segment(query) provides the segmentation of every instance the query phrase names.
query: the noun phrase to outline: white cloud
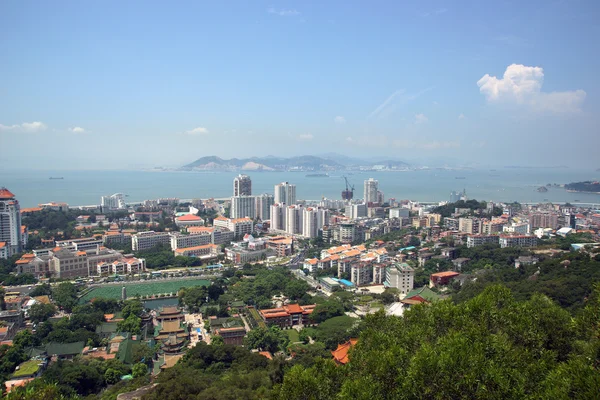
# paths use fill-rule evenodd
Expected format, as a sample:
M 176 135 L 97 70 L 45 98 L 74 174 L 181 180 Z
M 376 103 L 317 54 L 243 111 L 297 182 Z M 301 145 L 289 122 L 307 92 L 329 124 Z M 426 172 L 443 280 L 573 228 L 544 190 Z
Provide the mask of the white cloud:
M 415 115 L 415 124 L 423 124 L 428 122 L 428 118 L 422 113 L 420 113 Z
M 295 9 L 278 9 L 271 7 L 267 9 L 267 13 L 285 17 L 290 16 L 295 16 L 300 15 L 300 12 Z
M 334 122 L 338 124 L 342 124 L 346 123 L 346 119 L 342 116 L 337 116 L 334 118 Z
M 84 128 L 80 127 L 76 127 L 72 128 L 69 128 L 69 131 L 75 133 L 84 133 L 87 131 Z
M 519 64 L 508 65 L 501 80 L 486 73 L 477 83 L 481 93 L 485 95 L 488 102 L 493 103 L 499 103 L 514 104 L 537 111 L 564 114 L 581 112 L 581 107 L 587 93 L 581 90 L 558 92 L 541 92 L 544 81 L 544 73 L 543 68 L 526 66 Z
M 191 130 L 186 131 L 185 134 L 192 135 L 204 135 L 209 133 L 208 129 L 203 127 L 198 127 Z
M 303 140 L 311 140 L 313 139 L 313 135 L 311 134 L 300 134 L 299 136 L 298 134 L 298 139 Z
M 458 115 L 458 120 L 464 120 L 466 118 L 464 114 L 462 113 Z
M 0 124 L 0 131 L 11 131 L 31 133 L 43 131 L 47 129 L 47 125 L 41 122 L 30 122 L 32 123 L 24 122 L 26 123 L 11 125 L 9 126 Z

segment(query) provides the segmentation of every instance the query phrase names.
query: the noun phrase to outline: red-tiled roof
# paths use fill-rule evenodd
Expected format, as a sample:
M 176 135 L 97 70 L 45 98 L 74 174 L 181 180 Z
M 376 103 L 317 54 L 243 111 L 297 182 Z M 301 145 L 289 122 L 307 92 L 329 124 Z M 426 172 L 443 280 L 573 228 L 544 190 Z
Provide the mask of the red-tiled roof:
M 350 339 L 349 341 L 343 344 L 338 344 L 337 350 L 331 351 L 334 361 L 335 361 L 341 364 L 345 364 L 349 362 L 348 353 L 351 348 L 355 346 L 359 339 Z
M 284 306 L 284 310 L 285 308 L 287 312 L 291 314 L 304 312 L 303 311 L 303 309 L 297 304 L 291 304 Z
M 200 221 L 201 219 L 201 218 L 197 216 L 192 214 L 187 214 L 189 215 L 185 215 L 175 218 L 179 221 Z
M 3 187 L 1 188 L 0 189 L 0 199 L 3 200 L 11 199 L 15 197 L 16 196 L 7 189 Z
M 430 275 L 431 278 L 435 278 L 450 277 L 458 276 L 459 274 L 458 272 L 450 271 L 446 271 L 444 272 L 434 273 Z

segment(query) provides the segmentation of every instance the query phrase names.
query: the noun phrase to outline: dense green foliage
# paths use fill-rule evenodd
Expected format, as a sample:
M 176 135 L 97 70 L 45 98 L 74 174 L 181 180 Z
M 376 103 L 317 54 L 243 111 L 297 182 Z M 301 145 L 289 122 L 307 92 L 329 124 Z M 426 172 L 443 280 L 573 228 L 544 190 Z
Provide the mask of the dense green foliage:
M 17 254 L 7 259 L 0 258 L 0 284 L 6 286 L 25 285 L 34 283 L 37 281 L 33 275 L 29 274 L 12 275 L 11 272 L 15 271 L 15 262 L 20 258 L 21 254 Z
M 433 210 L 434 213 L 438 213 L 443 217 L 450 217 L 454 213 L 456 208 L 469 209 L 471 210 L 471 213 L 478 214 L 485 214 L 487 203 L 472 199 L 466 201 L 462 200 L 452 203 L 448 203 L 444 205 L 436 207 Z M 494 206 L 494 209 L 490 216 L 498 216 L 502 214 L 502 209 Z
M 574 191 L 587 192 L 591 192 L 600 193 L 600 183 L 596 181 L 584 181 L 582 182 L 576 182 L 570 183 L 565 185 L 565 189 Z
M 363 326 L 358 345 L 351 353 L 351 362 L 344 367 L 332 368 L 329 363 L 319 364 L 309 367 L 296 366 L 286 374 L 280 394 L 283 399 L 318 399 L 322 398 L 357 399 L 387 398 L 393 399 L 502 398 L 512 399 L 535 398 L 594 398 L 600 389 L 598 328 L 598 292 L 588 306 L 587 323 L 578 324 L 584 317 L 573 323 L 569 314 L 542 295 L 536 295 L 526 302 L 515 301 L 509 290 L 497 286 L 489 288 L 480 295 L 460 305 L 445 301 L 414 307 L 405 313 L 404 318 L 387 317 L 382 313 L 368 316 Z M 309 394 L 300 390 L 309 386 L 317 389 Z
M 148 400 L 211 399 L 229 399 L 233 400 L 263 398 L 269 394 L 275 383 L 281 383 L 283 376 L 283 366 L 281 361 L 277 360 L 271 362 L 261 355 L 251 352 L 244 348 L 227 345 L 213 346 L 201 342 L 196 346 L 189 350 L 184 358 L 175 366 L 161 373 L 157 379 L 158 385 L 152 394 L 148 396 Z
M 511 289 L 514 296 L 520 300 L 529 299 L 535 293 L 543 293 L 567 310 L 574 311 L 584 306 L 585 299 L 591 295 L 594 282 L 600 282 L 600 260 L 592 259 L 585 253 L 571 253 L 559 258 L 550 258 L 542 261 L 535 265 L 522 266 L 516 270 L 513 263 L 497 264 L 478 273 L 476 281 L 466 283 L 454 296 L 455 302 L 462 302 L 471 298 L 482 292 L 486 287 L 501 283 Z M 503 249 L 505 254 L 509 254 L 508 249 Z
M 59 284 L 52 289 L 52 296 L 54 301 L 59 308 L 63 309 L 67 312 L 71 312 L 76 305 L 78 300 L 77 295 L 78 295 L 78 291 L 75 285 L 69 282 L 64 282 Z
M 36 324 L 42 322 L 46 321 L 53 316 L 56 311 L 56 307 L 52 304 L 37 303 L 30 307 L 28 314 L 31 321 Z

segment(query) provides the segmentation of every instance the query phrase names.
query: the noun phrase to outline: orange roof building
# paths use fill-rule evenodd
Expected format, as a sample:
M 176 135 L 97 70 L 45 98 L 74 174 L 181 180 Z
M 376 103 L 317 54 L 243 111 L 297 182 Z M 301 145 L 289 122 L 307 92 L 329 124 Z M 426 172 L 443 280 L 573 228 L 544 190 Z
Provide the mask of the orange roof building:
M 446 271 L 444 272 L 434 273 L 430 275 L 430 287 L 432 287 L 440 285 L 447 285 L 451 280 L 459 275 L 459 273 L 454 271 Z
M 311 323 L 309 319 L 310 314 L 312 313 L 316 305 L 309 305 L 301 306 L 298 304 L 289 304 L 278 308 L 259 310 L 259 312 L 265 323 L 272 325 L 277 325 L 281 328 L 288 328 L 297 325 L 307 325 Z
M 338 344 L 337 349 L 331 352 L 333 359 L 336 363 L 340 365 L 344 365 L 348 363 L 349 359 L 348 354 L 350 349 L 354 347 L 358 341 L 358 339 L 352 338 L 344 344 Z

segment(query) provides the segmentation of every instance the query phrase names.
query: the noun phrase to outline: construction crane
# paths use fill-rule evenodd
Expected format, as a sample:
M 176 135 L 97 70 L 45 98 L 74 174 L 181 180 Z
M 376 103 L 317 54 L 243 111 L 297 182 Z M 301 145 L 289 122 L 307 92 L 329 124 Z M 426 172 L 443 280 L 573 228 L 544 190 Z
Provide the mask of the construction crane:
M 342 199 L 345 200 L 353 200 L 354 186 L 350 185 L 346 176 L 343 176 L 343 177 L 345 181 L 345 189 L 346 190 L 342 191 Z

